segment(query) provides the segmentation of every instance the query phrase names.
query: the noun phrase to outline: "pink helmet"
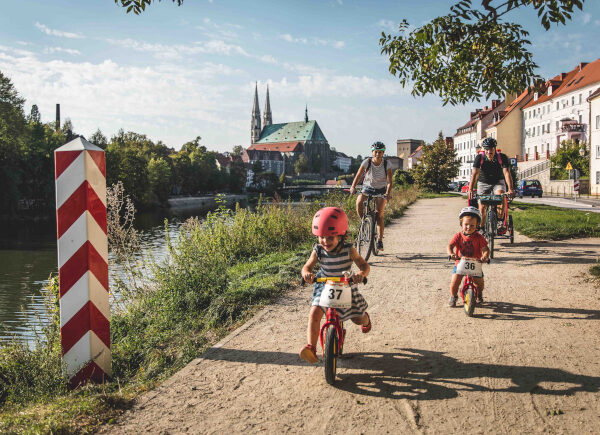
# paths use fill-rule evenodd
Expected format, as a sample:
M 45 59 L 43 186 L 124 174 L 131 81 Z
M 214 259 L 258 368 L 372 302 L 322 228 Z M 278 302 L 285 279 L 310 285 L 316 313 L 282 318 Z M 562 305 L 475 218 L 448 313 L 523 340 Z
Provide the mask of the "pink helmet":
M 329 236 L 342 235 L 346 234 L 348 227 L 348 218 L 345 212 L 340 207 L 326 207 L 321 209 L 314 215 L 312 223 L 312 233 L 317 236 L 325 237 Z

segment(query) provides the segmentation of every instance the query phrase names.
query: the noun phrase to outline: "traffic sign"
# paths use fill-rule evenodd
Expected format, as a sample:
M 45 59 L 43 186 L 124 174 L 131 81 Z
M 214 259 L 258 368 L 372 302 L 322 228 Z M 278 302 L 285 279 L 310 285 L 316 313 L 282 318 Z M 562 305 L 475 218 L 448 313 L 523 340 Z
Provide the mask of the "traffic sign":
M 573 168 L 570 162 L 569 161 L 565 169 L 568 170 L 572 170 Z
M 515 169 L 517 166 L 517 159 L 515 158 L 510 158 L 510 162 L 511 166 L 513 166 Z
M 579 180 L 574 180 L 574 184 L 573 187 L 575 192 L 579 192 L 579 188 L 580 184 L 579 185 Z

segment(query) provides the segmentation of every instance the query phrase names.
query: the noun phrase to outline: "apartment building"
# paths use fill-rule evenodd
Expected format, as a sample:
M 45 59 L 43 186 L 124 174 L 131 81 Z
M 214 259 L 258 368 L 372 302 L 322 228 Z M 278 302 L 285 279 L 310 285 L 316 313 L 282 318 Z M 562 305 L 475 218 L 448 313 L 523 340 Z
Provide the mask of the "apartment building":
M 469 180 L 472 172 L 472 164 L 484 137 L 485 138 L 486 130 L 493 122 L 498 113 L 504 110 L 505 103 L 498 100 L 492 100 L 491 107 L 487 106 L 470 113 L 470 120 L 464 125 L 458 128 L 456 134 L 453 136 L 454 148 L 457 154 L 457 160 L 461 162 L 459 174 L 453 181 Z
M 546 82 L 543 94 L 534 93 L 531 101 L 522 108 L 524 130 L 522 152 L 525 160 L 535 160 L 547 158 L 550 154 L 554 153 L 562 141 L 571 139 L 588 142 L 589 138 L 589 115 L 590 105 L 587 99 L 600 85 L 600 59 L 590 63 L 581 63 L 570 72 L 560 74 Z
M 590 167 L 590 194 L 596 195 L 600 195 L 600 88 L 597 88 L 587 99 L 589 106 L 590 115 L 589 120 L 589 134 L 590 138 L 589 145 Z

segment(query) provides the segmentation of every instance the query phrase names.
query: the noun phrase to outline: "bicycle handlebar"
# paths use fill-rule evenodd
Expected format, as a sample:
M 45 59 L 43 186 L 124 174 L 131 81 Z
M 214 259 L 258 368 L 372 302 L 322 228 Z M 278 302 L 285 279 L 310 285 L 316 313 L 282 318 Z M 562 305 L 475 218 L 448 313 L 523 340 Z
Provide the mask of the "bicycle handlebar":
M 448 261 L 453 261 L 452 257 L 449 254 L 448 259 Z M 467 257 L 465 257 L 459 256 L 459 260 L 463 258 L 471 259 L 473 258 Z M 490 263 L 490 259 L 489 257 L 486 263 L 488 264 Z M 482 262 L 482 261 L 478 259 L 474 259 L 480 262 Z
M 317 282 L 325 282 L 329 280 L 329 281 L 340 282 L 346 282 L 352 285 L 353 281 L 352 277 L 348 278 L 344 276 L 339 276 L 341 277 L 318 277 L 314 280 Z M 301 280 L 301 284 L 303 287 L 306 283 L 306 282 L 302 276 Z M 363 280 L 362 284 L 367 284 L 367 279 L 366 276 Z

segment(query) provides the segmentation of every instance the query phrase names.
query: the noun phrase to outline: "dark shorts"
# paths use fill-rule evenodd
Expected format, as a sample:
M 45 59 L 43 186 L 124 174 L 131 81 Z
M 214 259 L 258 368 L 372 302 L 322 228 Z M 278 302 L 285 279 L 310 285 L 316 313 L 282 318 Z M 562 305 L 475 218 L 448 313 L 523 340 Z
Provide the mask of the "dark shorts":
M 369 186 L 366 186 L 362 188 L 362 192 L 360 193 L 367 195 L 375 195 L 379 194 L 383 195 L 386 194 L 386 188 L 382 188 L 376 189 Z

